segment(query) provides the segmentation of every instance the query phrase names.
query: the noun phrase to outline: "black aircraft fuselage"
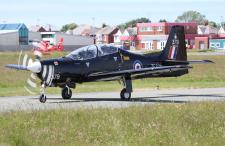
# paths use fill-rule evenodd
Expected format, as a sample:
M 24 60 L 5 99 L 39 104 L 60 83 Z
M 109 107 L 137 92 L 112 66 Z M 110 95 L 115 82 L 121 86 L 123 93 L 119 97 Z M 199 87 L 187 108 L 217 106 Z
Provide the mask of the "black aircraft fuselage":
M 127 70 L 139 70 L 145 68 L 157 67 L 168 66 L 172 64 L 161 61 L 158 54 L 152 55 L 145 55 L 132 53 L 122 49 L 111 46 L 103 45 L 92 45 L 85 48 L 89 48 L 96 49 L 96 54 L 87 58 L 76 58 L 71 54 L 65 57 L 41 61 L 42 67 L 43 65 L 42 71 L 37 75 L 41 80 L 45 80 L 44 75 L 42 76 L 46 65 L 46 73 L 48 77 L 48 67 L 50 66 L 54 67 L 54 76 L 51 83 L 48 85 L 53 86 L 57 86 L 73 85 L 77 83 L 89 82 L 98 81 L 103 81 L 120 80 L 122 75 L 108 74 L 103 74 L 105 73 L 122 71 Z M 171 77 L 180 76 L 189 72 L 187 68 L 184 68 L 176 70 L 171 70 L 167 72 L 146 72 L 138 74 L 131 75 L 131 79 L 135 79 L 147 77 Z M 101 52 L 101 47 L 105 47 L 109 49 L 113 47 L 115 52 L 109 53 L 111 54 L 101 55 L 100 50 Z M 79 49 L 75 51 L 79 52 Z M 80 49 L 83 51 L 83 48 Z

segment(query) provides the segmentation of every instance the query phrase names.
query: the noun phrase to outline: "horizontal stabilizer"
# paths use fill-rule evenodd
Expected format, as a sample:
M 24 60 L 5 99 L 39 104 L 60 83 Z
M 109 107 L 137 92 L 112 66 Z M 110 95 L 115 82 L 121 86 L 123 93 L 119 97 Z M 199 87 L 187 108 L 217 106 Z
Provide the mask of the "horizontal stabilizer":
M 28 70 L 26 66 L 19 65 L 13 64 L 9 64 L 5 66 L 7 68 L 21 70 Z
M 213 61 L 209 60 L 190 60 L 186 61 L 174 60 L 166 60 L 163 62 L 170 63 L 183 64 L 202 64 L 215 63 Z
M 209 60 L 192 60 L 188 61 L 189 63 L 190 64 L 202 64 L 215 63 L 213 61 Z

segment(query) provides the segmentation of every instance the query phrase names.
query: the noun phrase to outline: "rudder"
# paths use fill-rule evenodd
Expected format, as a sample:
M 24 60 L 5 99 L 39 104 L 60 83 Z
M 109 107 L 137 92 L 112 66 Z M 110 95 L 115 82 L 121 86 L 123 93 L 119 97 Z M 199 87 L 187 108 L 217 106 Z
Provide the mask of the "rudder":
M 166 45 L 163 51 L 162 50 L 161 58 L 163 61 L 167 60 L 171 60 L 186 61 L 187 59 L 187 54 L 185 41 L 184 26 L 173 26 L 171 29 Z

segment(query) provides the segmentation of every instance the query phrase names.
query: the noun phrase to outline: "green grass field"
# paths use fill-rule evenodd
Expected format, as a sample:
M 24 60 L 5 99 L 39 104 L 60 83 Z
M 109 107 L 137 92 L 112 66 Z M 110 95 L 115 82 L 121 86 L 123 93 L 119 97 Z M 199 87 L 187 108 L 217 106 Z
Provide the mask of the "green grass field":
M 141 146 L 147 145 L 162 146 L 162 145 L 169 146 L 224 146 L 225 142 L 225 102 L 205 103 L 172 104 L 163 104 L 143 106 L 133 106 L 128 108 L 116 109 L 91 109 L 69 110 L 64 110 L 62 109 L 50 111 L 16 112 L 0 113 L 0 145 L 24 146 L 55 145 L 53 146 L 67 145 L 76 146 L 74 145 L 97 146 L 102 145 L 123 146 L 127 145 L 132 146 L 140 145 Z
M 215 64 L 204 64 L 194 65 L 193 64 L 194 68 L 190 70 L 190 73 L 181 77 L 175 78 L 154 78 L 138 80 L 133 81 L 134 90 L 140 89 L 144 89 L 155 88 L 158 86 L 161 88 L 193 88 L 216 87 L 225 87 L 225 56 L 201 56 L 195 55 L 197 56 L 188 56 L 189 60 L 192 59 L 196 60 L 209 59 L 215 62 Z M 13 63 L 17 63 L 18 55 L 17 53 L 7 52 L 0 52 L 0 69 L 1 73 L 0 78 L 0 96 L 26 95 L 29 93 L 24 89 L 25 82 L 30 73 L 23 71 L 18 71 L 4 68 L 5 64 Z M 117 82 L 93 82 L 95 83 L 82 84 L 77 86 L 75 92 L 87 92 L 108 91 L 117 91 L 121 90 L 122 86 Z M 47 92 L 51 94 L 54 93 L 60 93 L 60 88 L 47 88 Z M 54 58 L 63 54 L 53 54 Z

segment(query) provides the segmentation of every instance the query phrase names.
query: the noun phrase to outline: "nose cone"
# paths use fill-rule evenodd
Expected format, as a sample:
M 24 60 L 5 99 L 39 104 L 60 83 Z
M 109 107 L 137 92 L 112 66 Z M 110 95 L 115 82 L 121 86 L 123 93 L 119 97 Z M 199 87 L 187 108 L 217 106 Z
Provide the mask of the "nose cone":
M 34 73 L 40 73 L 41 71 L 41 63 L 38 61 L 34 61 L 36 62 L 30 63 L 27 67 L 27 69 Z

